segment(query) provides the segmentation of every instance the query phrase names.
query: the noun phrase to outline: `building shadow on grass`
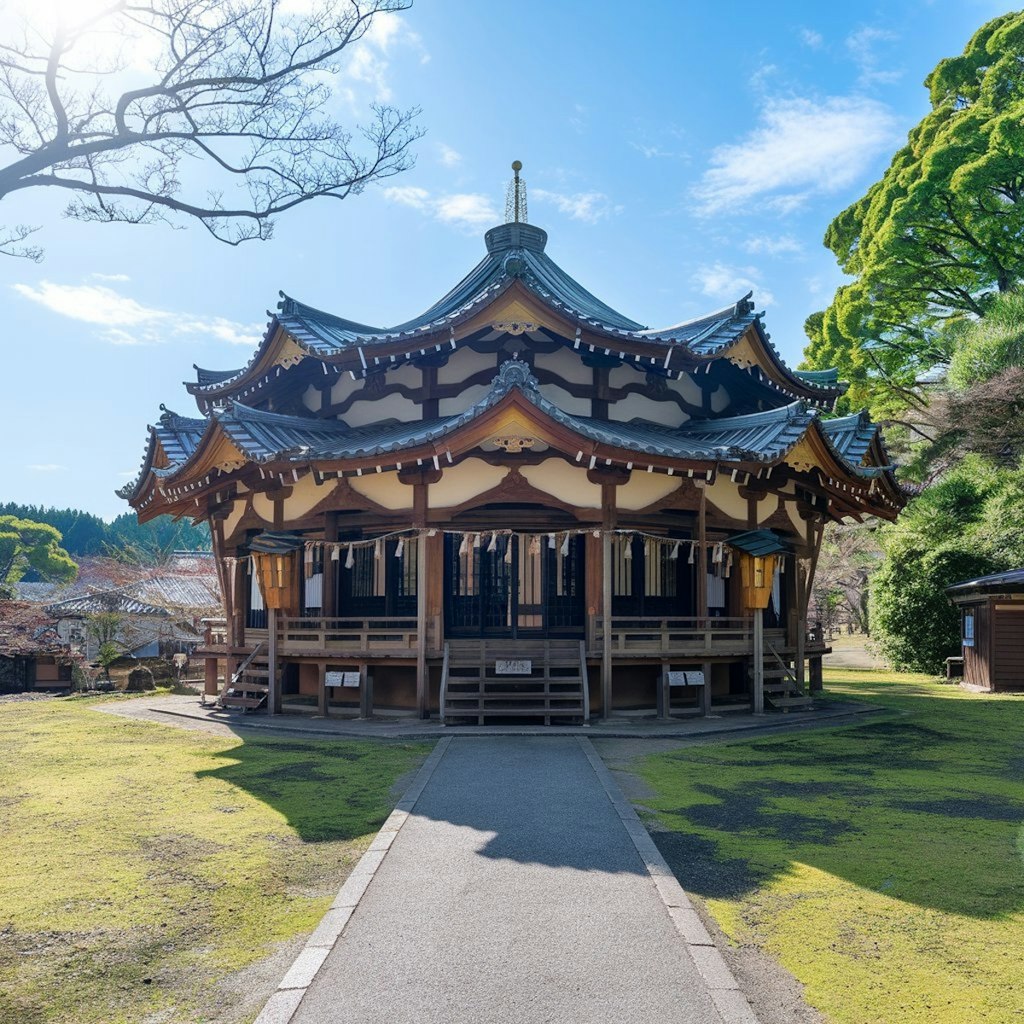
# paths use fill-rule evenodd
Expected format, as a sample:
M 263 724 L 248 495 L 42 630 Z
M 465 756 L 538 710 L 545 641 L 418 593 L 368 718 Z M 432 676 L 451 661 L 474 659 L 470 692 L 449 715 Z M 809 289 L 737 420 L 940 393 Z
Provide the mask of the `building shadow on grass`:
M 1024 869 L 1017 841 L 1024 836 L 1024 699 L 963 700 L 917 696 L 909 706 L 914 718 L 881 721 L 839 729 L 685 749 L 640 760 L 634 767 L 657 794 L 649 802 L 663 831 L 653 832 L 656 843 L 684 887 L 704 898 L 742 899 L 796 864 L 808 865 L 863 887 L 919 906 L 984 919 L 1024 909 Z
M 196 774 L 199 779 L 214 778 L 226 782 L 279 812 L 304 842 L 325 842 L 354 839 L 377 831 L 392 810 L 395 800 L 392 790 L 395 781 L 416 767 L 429 749 L 426 745 L 386 743 L 358 740 L 309 741 L 255 737 L 250 732 L 242 737 L 244 742 L 221 753 L 222 765 Z

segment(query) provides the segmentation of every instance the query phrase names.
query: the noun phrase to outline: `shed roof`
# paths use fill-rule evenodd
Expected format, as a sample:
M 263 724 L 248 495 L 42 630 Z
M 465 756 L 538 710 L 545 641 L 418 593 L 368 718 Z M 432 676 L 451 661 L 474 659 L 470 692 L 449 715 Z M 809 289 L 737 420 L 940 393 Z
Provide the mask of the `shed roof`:
M 984 576 L 957 583 L 945 588 L 945 592 L 955 597 L 966 595 L 973 592 L 983 593 L 1018 592 L 1024 592 L 1024 568 Z

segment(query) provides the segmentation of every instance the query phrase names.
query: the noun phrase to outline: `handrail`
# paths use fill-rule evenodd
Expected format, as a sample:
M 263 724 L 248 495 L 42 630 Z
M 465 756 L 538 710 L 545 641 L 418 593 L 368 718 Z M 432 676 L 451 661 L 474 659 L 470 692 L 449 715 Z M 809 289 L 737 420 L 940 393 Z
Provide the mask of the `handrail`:
M 230 684 L 232 688 L 240 681 L 245 670 L 255 658 L 263 646 L 262 640 L 254 648 L 238 667 L 232 675 Z
M 579 641 L 580 670 L 583 705 L 583 723 L 586 724 L 590 722 L 590 702 L 588 673 L 586 655 L 586 645 L 585 641 Z
M 449 645 L 446 640 L 444 647 L 441 681 L 439 695 L 439 715 L 441 724 L 445 726 L 445 711 L 447 695 L 449 670 Z
M 765 640 L 765 646 L 772 655 L 776 661 L 798 690 L 800 689 L 798 680 L 795 673 L 783 660 L 776 649 L 769 641 Z

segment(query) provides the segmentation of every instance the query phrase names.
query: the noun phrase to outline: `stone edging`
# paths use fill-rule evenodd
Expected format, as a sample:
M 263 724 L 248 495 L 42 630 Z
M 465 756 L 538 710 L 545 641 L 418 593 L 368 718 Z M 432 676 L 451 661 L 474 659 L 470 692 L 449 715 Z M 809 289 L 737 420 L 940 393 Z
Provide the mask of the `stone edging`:
M 595 750 L 589 738 L 576 738 L 605 791 L 654 883 L 660 897 L 701 977 L 724 1024 L 758 1024 L 758 1019 L 698 914 L 630 803 Z
M 393 843 L 452 741 L 452 737 L 443 737 L 439 741 L 390 815 L 339 891 L 338 895 L 256 1019 L 255 1024 L 289 1024 L 307 990 L 338 940 Z

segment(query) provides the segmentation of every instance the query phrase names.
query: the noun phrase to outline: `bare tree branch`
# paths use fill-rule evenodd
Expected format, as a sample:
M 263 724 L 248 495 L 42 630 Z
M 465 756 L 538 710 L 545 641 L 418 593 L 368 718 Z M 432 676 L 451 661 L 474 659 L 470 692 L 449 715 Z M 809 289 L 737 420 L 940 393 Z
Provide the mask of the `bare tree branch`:
M 232 245 L 271 237 L 274 216 L 317 197 L 343 199 L 412 166 L 411 144 L 423 134 L 414 122 L 420 111 L 373 103 L 367 123 L 346 128 L 331 115 L 338 100 L 331 79 L 344 73 L 346 49 L 362 41 L 376 18 L 406 10 L 413 0 L 322 0 L 303 14 L 288 13 L 284 0 L 113 0 L 81 20 L 61 23 L 45 33 L 30 25 L 0 44 L 0 144 L 14 157 L 0 167 L 0 200 L 31 188 L 58 188 L 74 194 L 65 215 L 84 220 L 146 223 L 196 218 L 217 238 Z M 13 254 L 28 230 L 18 226 L 0 237 L 0 253 Z M 140 52 L 149 58 L 143 82 L 137 65 Z M 25 247 L 23 254 L 39 259 L 37 247 Z

